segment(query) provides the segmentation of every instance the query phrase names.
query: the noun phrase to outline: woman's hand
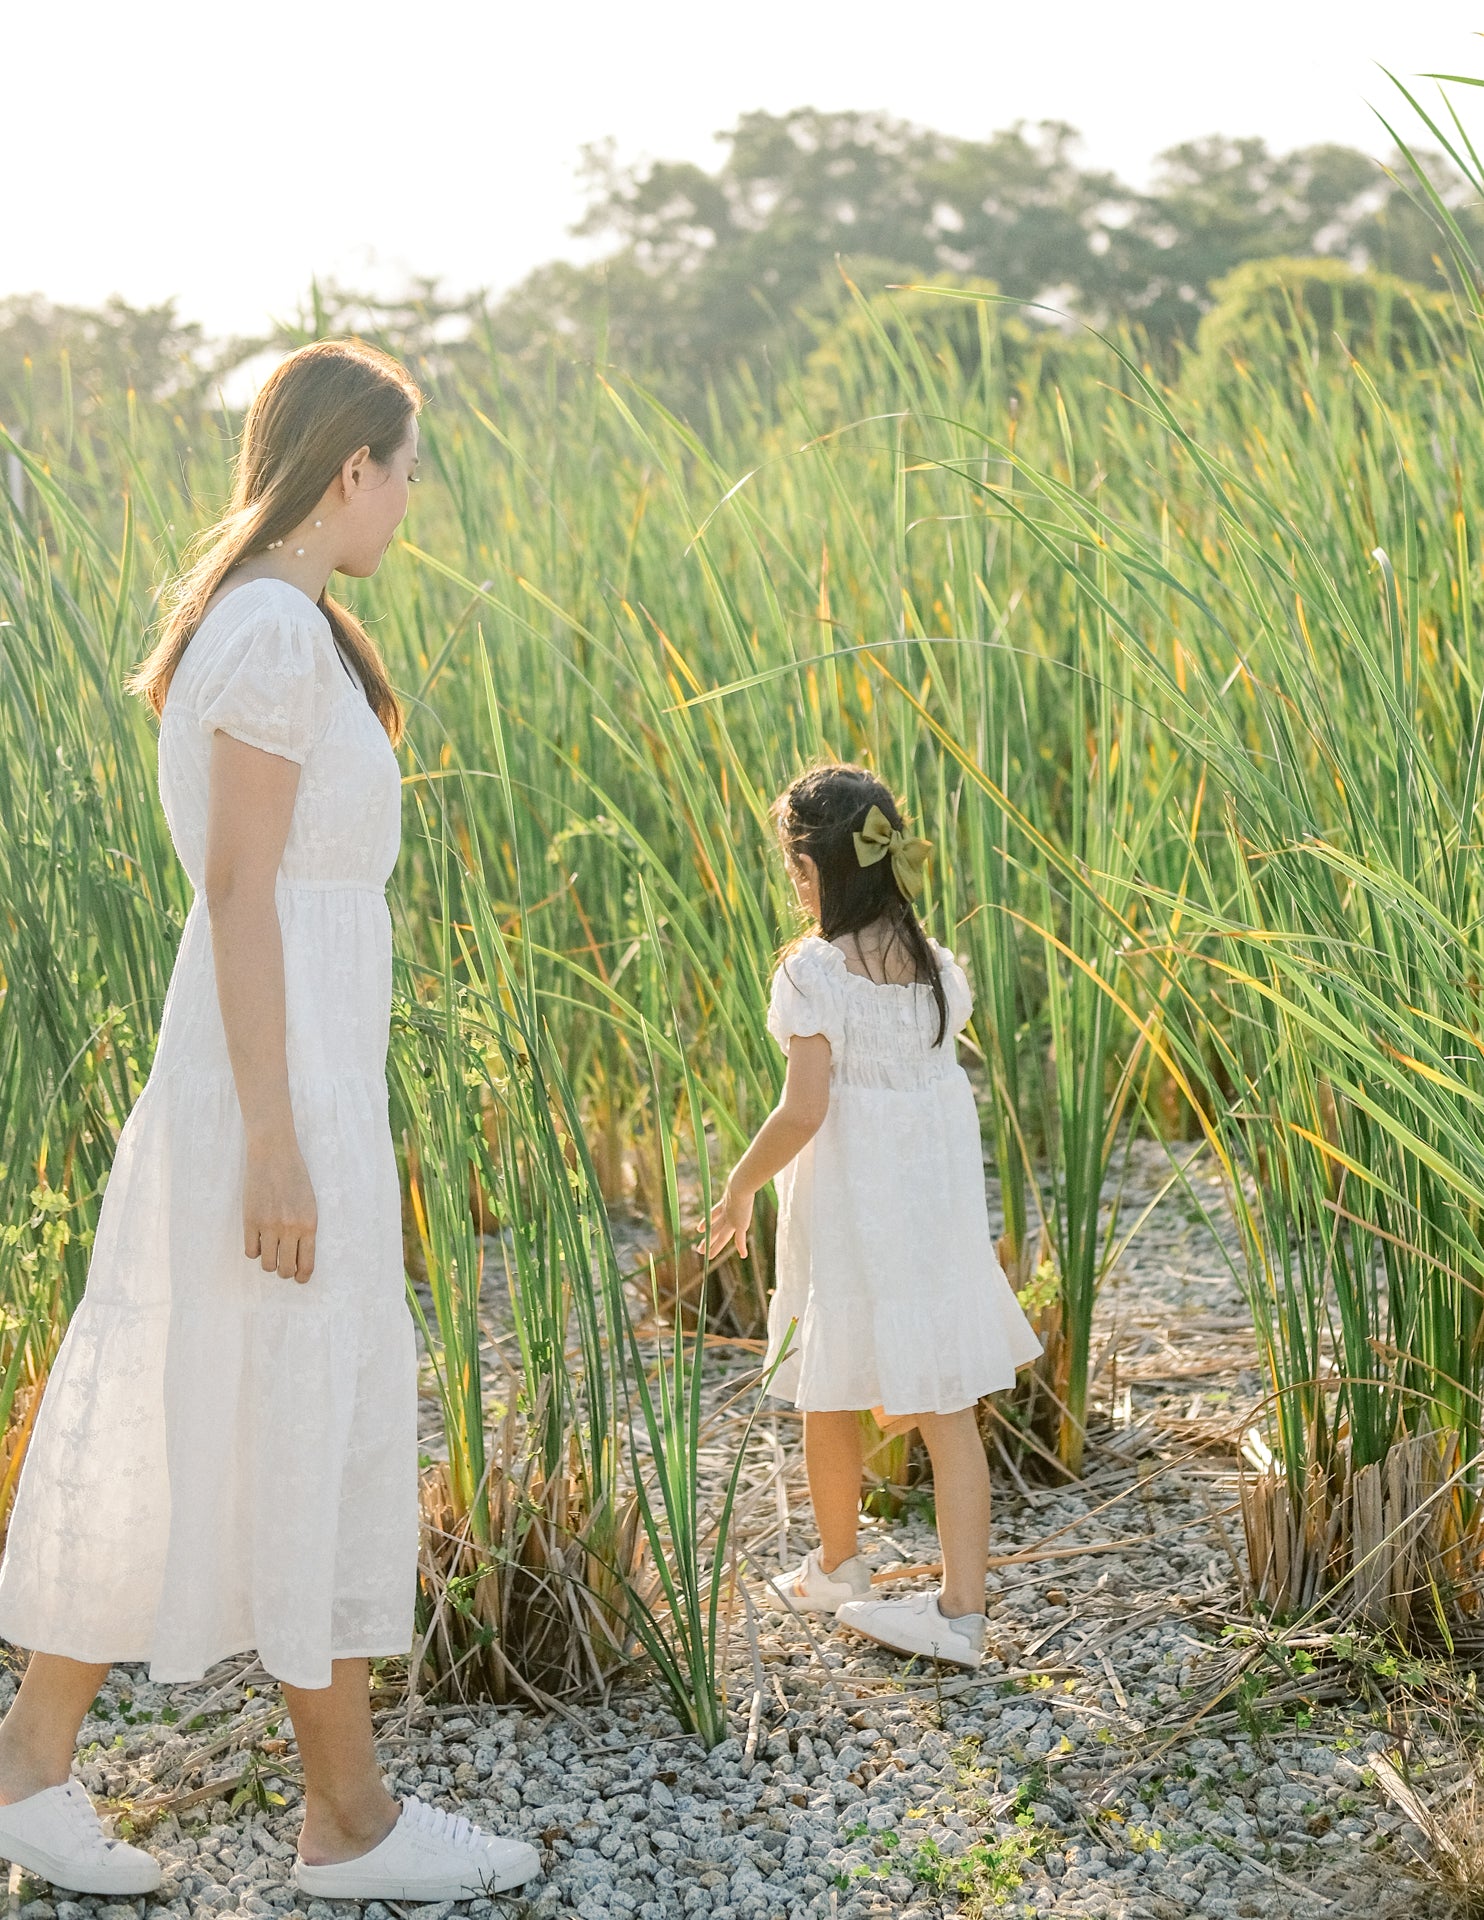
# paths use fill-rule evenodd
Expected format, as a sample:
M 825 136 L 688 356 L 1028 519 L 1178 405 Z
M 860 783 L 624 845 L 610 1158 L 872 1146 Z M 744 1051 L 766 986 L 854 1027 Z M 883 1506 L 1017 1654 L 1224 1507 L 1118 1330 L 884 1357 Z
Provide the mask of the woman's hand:
M 729 1244 L 734 1243 L 738 1256 L 745 1258 L 755 1199 L 754 1192 L 735 1189 L 729 1178 L 709 1218 L 701 1249 L 708 1263 L 719 1259 Z
M 297 1141 L 290 1133 L 248 1148 L 244 1185 L 244 1255 L 261 1261 L 263 1271 L 305 1284 L 314 1270 L 317 1206 L 313 1188 Z

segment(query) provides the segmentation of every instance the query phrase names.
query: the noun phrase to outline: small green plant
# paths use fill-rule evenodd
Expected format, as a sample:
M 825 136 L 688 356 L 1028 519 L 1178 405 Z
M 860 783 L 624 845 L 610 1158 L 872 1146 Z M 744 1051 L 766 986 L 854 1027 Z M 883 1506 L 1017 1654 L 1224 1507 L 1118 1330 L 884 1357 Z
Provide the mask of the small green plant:
M 1049 1784 L 1047 1771 L 1043 1763 L 1037 1761 L 1029 1767 L 1024 1777 L 1017 1786 L 1013 1803 L 1017 1811 L 1017 1818 L 1027 1814 L 1035 1802 L 1044 1796 Z
M 281 1807 L 286 1804 L 285 1796 L 268 1785 L 268 1777 L 277 1775 L 277 1768 L 270 1764 L 266 1756 L 254 1750 L 249 1756 L 243 1774 L 229 1801 L 229 1816 L 235 1816 L 244 1806 L 251 1805 L 258 1811 L 266 1813 L 273 1807 Z
M 1017 1299 L 1028 1318 L 1034 1322 L 1039 1314 L 1049 1307 L 1058 1299 L 1060 1290 L 1060 1276 L 1054 1259 L 1048 1253 L 1037 1265 L 1027 1283 L 1017 1290 Z
M 1023 1883 L 1025 1869 L 1042 1849 L 1045 1841 L 1037 1835 L 1028 1815 L 1017 1816 L 1017 1831 L 994 1839 L 975 1842 L 958 1855 L 945 1855 L 935 1840 L 925 1839 L 903 1857 L 903 1864 L 917 1885 L 934 1892 L 958 1897 L 961 1914 L 970 1917 L 982 1914 L 990 1906 L 1001 1906 Z
M 1254 1742 L 1264 1741 L 1273 1729 L 1281 1723 L 1282 1709 L 1263 1705 L 1268 1683 L 1259 1673 L 1247 1673 L 1242 1676 L 1235 1693 L 1234 1706 L 1241 1727 Z

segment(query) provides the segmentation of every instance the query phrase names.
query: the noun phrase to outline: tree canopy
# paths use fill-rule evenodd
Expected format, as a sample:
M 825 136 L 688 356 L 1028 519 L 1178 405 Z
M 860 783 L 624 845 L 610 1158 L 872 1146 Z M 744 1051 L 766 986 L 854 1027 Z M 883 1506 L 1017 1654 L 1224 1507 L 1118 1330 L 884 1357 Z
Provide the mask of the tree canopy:
M 979 140 L 947 136 L 880 113 L 799 110 L 746 113 L 723 138 L 724 156 L 714 169 L 667 159 L 625 166 L 608 143 L 584 150 L 588 205 L 575 233 L 609 245 L 596 263 L 550 262 L 502 297 L 445 298 L 431 281 L 390 302 L 316 286 L 301 331 L 210 346 L 168 306 L 137 310 L 116 299 L 97 312 L 51 306 L 37 295 L 0 302 L 0 421 L 12 427 L 70 408 L 76 395 L 133 388 L 158 394 L 220 375 L 264 348 L 351 325 L 432 363 L 458 358 L 460 335 L 490 335 L 517 367 L 561 356 L 616 364 L 652 382 L 677 406 L 692 406 L 737 367 L 799 362 L 841 314 L 844 270 L 870 295 L 890 285 L 952 279 L 990 285 L 1042 327 L 1068 316 L 1104 325 L 1126 319 L 1142 329 L 1153 355 L 1173 360 L 1215 303 L 1214 288 L 1252 260 L 1318 258 L 1443 290 L 1436 224 L 1410 190 L 1411 169 L 1400 155 L 1387 166 L 1351 148 L 1326 143 L 1275 155 L 1261 139 L 1209 136 L 1162 153 L 1146 191 L 1081 162 L 1077 132 L 1062 122 L 1019 123 Z M 1484 253 L 1484 227 L 1465 183 L 1429 154 L 1428 173 Z
M 577 232 L 612 240 L 612 253 L 592 267 L 542 271 L 501 305 L 502 323 L 530 324 L 544 308 L 552 333 L 594 345 L 606 334 L 606 355 L 621 364 L 719 370 L 736 360 L 807 335 L 808 316 L 838 301 L 837 258 L 910 281 L 954 274 L 991 282 L 1007 297 L 1104 324 L 1123 317 L 1140 324 L 1156 349 L 1193 338 L 1217 282 L 1254 258 L 1320 255 L 1439 286 L 1435 224 L 1409 191 L 1410 169 L 1398 155 L 1389 168 L 1355 149 L 1326 143 L 1274 155 L 1260 139 L 1205 138 L 1162 153 L 1147 192 L 1079 163 L 1077 133 L 1063 122 L 1019 123 L 982 141 L 947 137 L 876 113 L 799 111 L 747 114 L 725 138 L 725 156 L 714 172 L 676 161 L 621 167 L 608 146 L 587 150 L 589 208 Z M 1466 186 L 1434 168 L 1469 221 Z

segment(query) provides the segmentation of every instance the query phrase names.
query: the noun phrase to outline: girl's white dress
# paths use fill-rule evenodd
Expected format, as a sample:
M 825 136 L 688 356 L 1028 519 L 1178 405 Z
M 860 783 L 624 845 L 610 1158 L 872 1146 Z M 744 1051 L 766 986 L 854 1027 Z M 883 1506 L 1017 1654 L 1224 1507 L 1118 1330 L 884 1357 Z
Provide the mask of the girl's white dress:
M 1043 1351 L 995 1256 L 989 1226 L 979 1125 L 971 1085 L 957 1058 L 955 1039 L 973 1008 L 967 977 L 946 949 L 931 941 L 948 1004 L 947 1034 L 936 1047 L 937 1008 L 928 983 L 883 984 L 849 971 L 841 949 L 817 936 L 806 939 L 783 961 L 773 980 L 767 1027 L 786 1054 L 791 1037 L 824 1034 L 832 1047 L 828 1116 L 814 1137 L 776 1179 L 779 1207 L 776 1270 L 765 1365 L 774 1363 L 793 1318 L 798 1327 L 768 1391 L 811 1411 L 883 1408 L 888 1415 L 954 1412 L 1014 1383 L 1016 1369 Z
M 385 1075 L 391 984 L 391 929 L 384 889 L 400 847 L 400 777 L 396 754 L 315 603 L 286 583 L 263 579 L 234 588 L 205 618 L 178 665 L 162 715 L 157 776 L 170 833 L 195 892 L 167 994 L 152 1071 L 119 1136 L 83 1297 L 61 1344 L 23 1466 L 0 1574 L 0 1634 L 14 1643 L 91 1662 L 148 1661 L 152 1680 L 193 1681 L 222 1656 L 254 1648 L 271 1674 L 302 1688 L 328 1686 L 333 1657 L 406 1653 L 412 1638 L 418 1536 L 415 1332 L 405 1295 L 398 1190 Z M 203 888 L 209 760 L 215 728 L 302 765 L 276 892 L 285 971 L 289 1081 L 296 1128 L 318 1203 L 316 1268 L 305 1285 L 267 1272 L 242 1252 L 243 1125 L 221 1019 Z

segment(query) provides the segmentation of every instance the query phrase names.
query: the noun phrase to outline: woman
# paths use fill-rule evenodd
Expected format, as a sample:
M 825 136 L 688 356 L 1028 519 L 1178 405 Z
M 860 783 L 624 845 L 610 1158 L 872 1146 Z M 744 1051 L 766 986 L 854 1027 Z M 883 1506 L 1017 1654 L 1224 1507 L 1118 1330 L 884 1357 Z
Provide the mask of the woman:
M 391 929 L 384 891 L 400 839 L 399 707 L 370 636 L 325 590 L 331 574 L 372 575 L 404 516 L 418 458 L 418 388 L 393 360 L 357 342 L 323 342 L 295 352 L 270 377 L 247 417 L 230 508 L 174 590 L 159 642 L 128 683 L 160 715 L 159 786 L 172 838 L 195 891 L 166 999 L 152 1072 L 120 1135 L 82 1301 L 60 1347 L 24 1463 L 0 1574 L 0 1635 L 34 1651 L 0 1733 L 0 1854 L 74 1892 L 139 1894 L 160 1882 L 150 1855 L 107 1838 L 70 1763 L 82 1721 L 113 1660 L 147 1661 L 154 1681 L 196 1681 L 218 1659 L 251 1647 L 282 1685 L 303 1765 L 306 1799 L 294 1875 L 301 1890 L 327 1898 L 445 1899 L 518 1885 L 539 1870 L 535 1851 L 384 1788 L 373 1747 L 367 1658 L 408 1652 L 412 1637 L 417 1544 L 416 1355 L 402 1268 L 397 1176 L 386 1108 Z

